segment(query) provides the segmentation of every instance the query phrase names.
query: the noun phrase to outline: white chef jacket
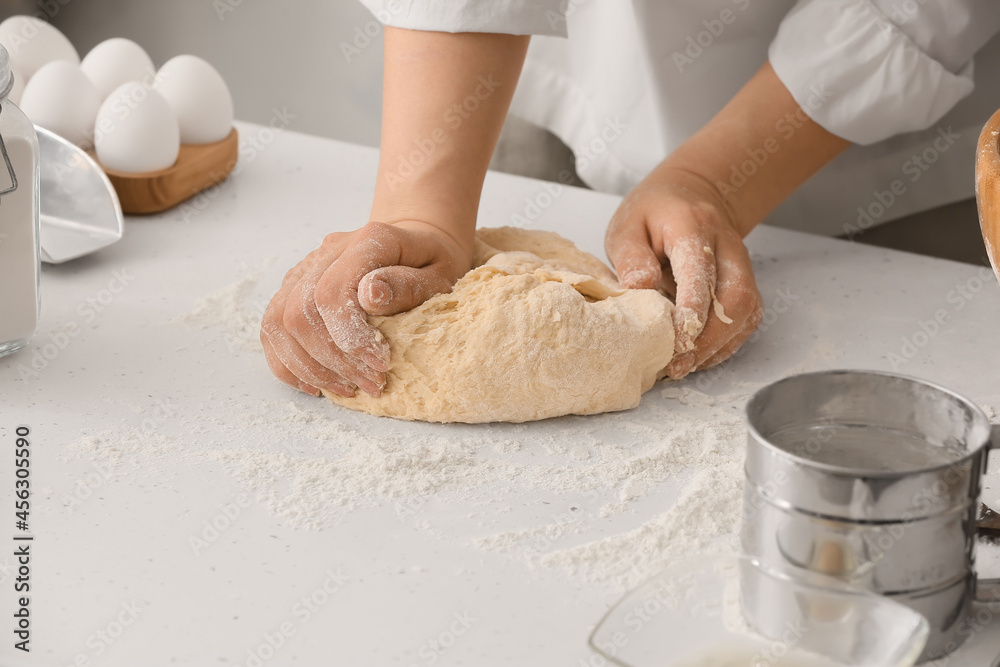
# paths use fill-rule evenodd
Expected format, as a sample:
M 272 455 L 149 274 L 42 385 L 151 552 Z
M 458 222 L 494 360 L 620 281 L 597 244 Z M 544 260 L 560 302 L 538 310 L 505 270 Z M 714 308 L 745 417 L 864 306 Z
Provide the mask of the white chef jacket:
M 671 152 L 712 118 L 767 60 L 807 115 L 827 130 L 855 144 L 808 181 L 766 219 L 769 224 L 832 235 L 860 233 L 872 225 L 973 196 L 975 147 L 981 127 L 1000 103 L 1000 0 L 622 0 L 361 0 L 385 24 L 403 28 L 457 32 L 487 32 L 534 35 L 511 111 L 552 131 L 573 149 L 580 178 L 595 189 L 624 195 Z M 732 168 L 729 185 L 742 185 L 755 171 L 752 161 L 766 159 L 766 151 L 755 151 Z M 795 133 L 791 119 L 773 128 L 778 145 Z

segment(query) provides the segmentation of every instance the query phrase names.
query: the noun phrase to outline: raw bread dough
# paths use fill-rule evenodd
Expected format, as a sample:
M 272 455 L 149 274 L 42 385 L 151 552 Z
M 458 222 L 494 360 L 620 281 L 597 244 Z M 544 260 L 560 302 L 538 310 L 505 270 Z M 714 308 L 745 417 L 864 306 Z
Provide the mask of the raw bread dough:
M 478 230 L 473 269 L 457 282 L 452 292 L 435 296 L 413 310 L 398 315 L 369 318 L 390 342 L 391 358 L 386 388 L 378 399 L 359 391 L 353 399 L 325 393 L 336 404 L 378 415 L 435 422 L 521 422 L 569 414 L 589 414 L 634 408 L 673 356 L 672 302 L 654 290 L 623 290 L 612 273 L 600 260 L 576 248 L 571 242 L 554 233 L 507 228 Z

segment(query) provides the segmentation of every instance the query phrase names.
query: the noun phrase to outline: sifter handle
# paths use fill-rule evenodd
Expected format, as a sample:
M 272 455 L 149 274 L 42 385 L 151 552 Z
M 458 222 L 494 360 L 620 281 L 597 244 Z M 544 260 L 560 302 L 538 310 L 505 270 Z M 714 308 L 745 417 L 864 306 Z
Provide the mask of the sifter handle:
M 984 504 L 980 504 L 980 517 L 977 523 L 977 534 L 993 537 L 1000 536 L 1000 514 Z M 975 601 L 983 603 L 994 603 L 1000 600 L 1000 578 L 991 578 L 987 579 L 979 579 L 976 584 Z M 995 450 L 1000 452 L 1000 424 L 993 424 L 991 432 L 990 453 Z

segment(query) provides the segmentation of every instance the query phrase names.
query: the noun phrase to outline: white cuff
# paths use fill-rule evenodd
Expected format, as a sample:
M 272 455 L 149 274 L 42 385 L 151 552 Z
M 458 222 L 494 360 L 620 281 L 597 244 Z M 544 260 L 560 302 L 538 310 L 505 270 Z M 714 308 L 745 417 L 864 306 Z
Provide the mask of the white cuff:
M 565 3 L 561 0 L 360 0 L 383 24 L 394 27 L 421 30 L 448 32 L 472 32 L 566 36 Z
M 800 0 L 782 22 L 769 50 L 769 60 L 776 73 L 796 101 L 813 120 L 830 132 L 854 143 L 865 145 L 876 143 L 894 135 L 929 128 L 973 89 L 971 61 L 955 75 L 940 63 L 927 55 L 867 0 Z

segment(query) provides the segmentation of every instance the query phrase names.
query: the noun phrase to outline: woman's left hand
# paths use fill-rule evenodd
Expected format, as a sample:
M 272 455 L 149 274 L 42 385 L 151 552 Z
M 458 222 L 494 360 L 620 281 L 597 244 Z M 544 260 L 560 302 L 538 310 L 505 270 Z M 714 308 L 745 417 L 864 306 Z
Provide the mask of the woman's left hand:
M 659 289 L 674 298 L 675 354 L 666 370 L 671 378 L 680 379 L 692 371 L 710 367 L 730 357 L 758 327 L 763 315 L 761 299 L 754 278 L 750 257 L 725 201 L 714 187 L 702 178 L 686 170 L 660 168 L 653 172 L 626 197 L 610 222 L 605 239 L 606 250 L 624 287 Z

